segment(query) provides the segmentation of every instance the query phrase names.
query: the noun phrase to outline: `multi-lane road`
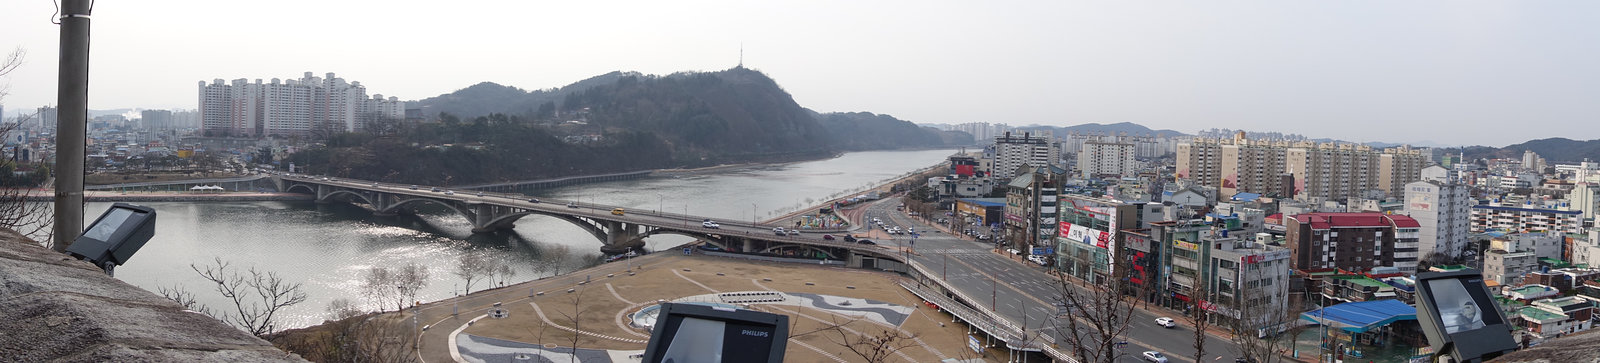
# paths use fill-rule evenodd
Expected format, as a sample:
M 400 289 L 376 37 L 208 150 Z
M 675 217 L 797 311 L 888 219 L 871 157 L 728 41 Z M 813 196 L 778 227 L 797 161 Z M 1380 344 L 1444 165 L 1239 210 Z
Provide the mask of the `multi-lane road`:
M 964 239 L 946 233 L 895 210 L 900 200 L 892 198 L 869 205 L 861 212 L 863 227 L 875 217 L 887 224 L 903 227 L 914 226 L 920 235 L 914 238 L 910 235 L 892 235 L 893 239 L 878 238 L 879 245 L 913 248 L 913 259 L 929 269 L 929 275 L 944 279 L 974 301 L 975 308 L 988 309 L 1033 334 L 1055 335 L 1058 326 L 1065 331 L 1067 324 L 1058 320 L 1055 305 L 1063 284 L 1039 265 L 1007 257 L 1004 251 L 994 252 L 992 242 Z M 1182 324 L 1180 317 L 1153 307 L 1149 310 L 1140 309 L 1133 318 L 1127 334 L 1128 346 L 1124 349 L 1126 356 L 1117 361 L 1138 361 L 1140 352 L 1151 350 L 1163 352 L 1174 362 L 1194 362 L 1193 329 Z M 1238 354 L 1229 349 L 1233 344 L 1225 339 L 1208 335 L 1206 347 L 1207 363 L 1220 356 L 1229 361 Z M 1173 317 L 1181 323 L 1177 328 L 1165 328 L 1155 324 L 1155 319 L 1162 316 Z M 881 227 L 876 234 L 883 235 Z

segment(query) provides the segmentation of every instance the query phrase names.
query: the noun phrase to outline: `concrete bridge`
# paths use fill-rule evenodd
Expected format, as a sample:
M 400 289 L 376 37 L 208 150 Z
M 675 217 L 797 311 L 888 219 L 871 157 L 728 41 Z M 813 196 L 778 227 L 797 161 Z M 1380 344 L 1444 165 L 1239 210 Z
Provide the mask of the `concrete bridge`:
M 411 212 L 425 204 L 441 206 L 462 215 L 473 224 L 473 233 L 492 233 L 513 228 L 516 220 L 533 215 L 549 217 L 571 223 L 587 231 L 603 244 L 601 251 L 613 254 L 644 246 L 643 238 L 660 234 L 674 234 L 699 239 L 730 251 L 747 253 L 770 252 L 795 252 L 801 255 L 844 261 L 851 266 L 880 268 L 891 264 L 898 266 L 905 261 L 899 251 L 878 246 L 823 239 L 824 234 L 839 231 L 814 231 L 794 236 L 778 236 L 772 230 L 776 225 L 719 220 L 720 228 L 706 228 L 701 224 L 708 217 L 649 211 L 629 211 L 613 213 L 616 206 L 560 200 L 537 200 L 521 194 L 458 191 L 426 186 L 392 184 L 350 179 L 283 174 L 274 174 L 273 181 L 282 191 L 314 194 L 319 203 L 341 202 L 364 205 L 378 215 L 393 215 Z

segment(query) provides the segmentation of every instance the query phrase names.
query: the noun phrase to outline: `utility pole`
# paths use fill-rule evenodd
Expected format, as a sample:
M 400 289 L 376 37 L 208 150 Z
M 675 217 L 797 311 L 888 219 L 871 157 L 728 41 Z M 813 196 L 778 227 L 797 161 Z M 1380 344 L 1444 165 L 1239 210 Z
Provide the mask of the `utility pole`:
M 65 252 L 69 244 L 83 232 L 83 190 L 89 65 L 91 0 L 62 0 L 60 20 L 60 46 L 58 80 L 58 100 L 56 174 L 54 205 L 54 241 L 51 246 L 55 251 Z

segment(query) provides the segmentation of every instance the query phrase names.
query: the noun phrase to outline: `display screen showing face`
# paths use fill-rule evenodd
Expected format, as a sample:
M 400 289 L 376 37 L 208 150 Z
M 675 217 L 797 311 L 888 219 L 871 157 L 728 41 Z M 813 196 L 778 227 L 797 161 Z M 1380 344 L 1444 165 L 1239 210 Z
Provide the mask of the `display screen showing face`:
M 1479 291 L 1467 288 L 1463 279 L 1435 279 L 1428 282 L 1435 306 L 1435 310 L 1440 317 L 1442 325 L 1447 335 L 1482 328 L 1487 325 L 1500 324 L 1498 317 L 1491 309 L 1495 308 L 1491 301 Z

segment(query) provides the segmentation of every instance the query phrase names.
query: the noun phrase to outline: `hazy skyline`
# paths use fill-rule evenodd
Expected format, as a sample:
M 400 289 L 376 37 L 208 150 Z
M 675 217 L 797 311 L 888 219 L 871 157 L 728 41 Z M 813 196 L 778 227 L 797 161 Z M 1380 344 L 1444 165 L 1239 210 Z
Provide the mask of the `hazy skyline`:
M 269 2 L 170 1 L 108 2 L 94 8 L 89 108 L 196 108 L 197 82 L 211 80 L 297 78 L 306 71 L 360 81 L 371 93 L 417 101 L 486 81 L 527 89 L 553 88 L 616 70 L 656 74 L 727 69 L 737 64 L 742 43 L 745 66 L 769 74 L 803 106 L 822 112 L 870 111 L 920 123 L 978 122 L 1058 125 L 1128 122 L 1189 133 L 1210 127 L 1279 132 L 1356 141 L 1504 145 L 1548 137 L 1600 139 L 1600 128 L 1592 127 L 1600 109 L 1600 4 L 1590 2 L 1382 1 L 1304 2 L 1238 1 L 1186 2 L 792 2 L 463 2 L 286 0 Z M 8 114 L 56 103 L 57 26 L 48 22 L 55 7 L 48 1 L 13 1 L 0 6 L 0 52 L 20 46 L 28 52 L 27 63 L 0 83 L 11 85 L 4 103 Z

